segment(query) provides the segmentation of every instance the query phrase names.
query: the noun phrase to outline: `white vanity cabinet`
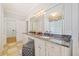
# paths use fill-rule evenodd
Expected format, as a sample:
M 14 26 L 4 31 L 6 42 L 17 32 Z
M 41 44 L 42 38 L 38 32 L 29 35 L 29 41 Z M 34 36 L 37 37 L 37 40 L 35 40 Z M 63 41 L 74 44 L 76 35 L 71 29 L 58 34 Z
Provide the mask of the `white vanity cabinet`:
M 35 56 L 70 56 L 71 54 L 70 48 L 68 47 L 63 46 L 52 42 L 47 41 L 40 39 L 36 38 L 35 40 L 34 38 L 35 44 Z
M 45 56 L 45 41 L 44 41 L 40 39 L 35 39 L 35 56 Z
M 46 55 L 49 56 L 61 56 L 61 46 L 50 42 L 46 42 Z
M 23 33 L 22 38 L 23 36 L 23 44 L 26 44 L 29 40 L 27 36 L 25 36 L 27 35 Z
M 68 47 L 62 46 L 54 43 L 48 42 L 46 42 L 46 55 L 49 56 L 70 56 L 71 52 L 70 54 L 70 48 Z
M 71 48 L 67 47 L 61 46 L 61 52 L 62 54 L 60 55 L 65 56 L 71 56 Z

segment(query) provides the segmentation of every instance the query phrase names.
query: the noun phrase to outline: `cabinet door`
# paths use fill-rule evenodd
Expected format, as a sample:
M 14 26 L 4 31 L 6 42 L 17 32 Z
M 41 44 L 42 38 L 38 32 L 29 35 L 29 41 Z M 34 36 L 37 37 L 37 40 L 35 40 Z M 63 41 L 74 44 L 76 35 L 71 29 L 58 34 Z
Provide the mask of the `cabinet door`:
M 61 46 L 58 45 L 50 42 L 46 42 L 46 55 L 49 56 L 61 56 Z
M 68 47 L 61 46 L 62 52 L 61 50 L 62 56 L 70 56 L 71 54 L 70 48 Z
M 49 56 L 54 56 L 55 52 L 54 50 L 55 50 L 53 45 L 49 44 L 51 43 L 46 43 L 46 55 Z
M 38 56 L 45 56 L 45 41 L 38 39 L 36 39 L 35 42 L 35 55 Z
M 23 44 L 29 43 L 28 42 L 29 40 L 27 35 L 25 34 L 22 35 L 23 39 Z

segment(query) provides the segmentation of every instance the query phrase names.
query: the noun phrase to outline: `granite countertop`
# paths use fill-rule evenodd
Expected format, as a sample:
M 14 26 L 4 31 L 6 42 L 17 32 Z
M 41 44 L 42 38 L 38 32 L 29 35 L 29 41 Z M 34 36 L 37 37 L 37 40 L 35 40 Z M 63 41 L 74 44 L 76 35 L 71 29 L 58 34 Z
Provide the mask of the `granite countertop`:
M 66 35 L 54 34 L 48 34 L 50 35 L 42 34 L 40 35 L 39 33 L 39 35 L 31 33 L 27 34 L 30 35 L 35 36 L 39 38 L 50 39 L 48 38 L 53 39 L 51 38 L 55 39 L 60 40 L 67 42 L 70 42 L 71 36 L 72 35 Z
M 69 35 L 61 35 L 57 34 L 47 35 L 41 34 L 43 35 L 32 34 L 34 33 L 27 33 L 29 34 L 24 33 L 24 34 L 37 38 L 45 40 L 52 42 L 54 42 L 58 44 L 62 44 L 63 46 L 67 46 L 68 48 L 71 38 L 71 36 Z M 67 43 L 67 44 L 66 45 L 66 43 Z

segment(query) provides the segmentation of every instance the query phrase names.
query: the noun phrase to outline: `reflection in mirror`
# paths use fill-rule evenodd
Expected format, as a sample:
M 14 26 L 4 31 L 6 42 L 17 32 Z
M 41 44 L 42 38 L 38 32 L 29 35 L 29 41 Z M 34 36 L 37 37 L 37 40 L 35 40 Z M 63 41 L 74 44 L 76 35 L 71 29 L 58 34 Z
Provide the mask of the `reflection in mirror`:
M 64 15 L 63 4 L 57 6 L 56 7 L 52 8 L 48 11 L 47 10 L 46 17 L 48 18 L 49 22 L 49 26 L 48 27 L 49 29 L 49 33 L 52 34 L 63 34 L 63 25 Z
M 49 29 L 50 33 L 53 34 L 62 34 L 62 32 L 63 26 L 62 28 L 63 24 L 63 20 L 58 20 L 60 21 L 53 21 L 49 23 L 50 28 Z
M 42 15 L 37 17 L 33 17 L 30 19 L 31 27 L 31 31 L 34 32 L 41 32 L 41 33 L 45 31 L 43 31 L 44 27 L 44 16 Z

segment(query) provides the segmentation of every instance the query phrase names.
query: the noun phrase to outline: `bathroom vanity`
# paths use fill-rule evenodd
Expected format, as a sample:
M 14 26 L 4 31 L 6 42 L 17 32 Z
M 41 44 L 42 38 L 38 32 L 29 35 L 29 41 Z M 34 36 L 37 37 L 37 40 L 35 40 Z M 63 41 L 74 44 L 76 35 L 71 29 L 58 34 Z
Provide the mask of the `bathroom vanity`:
M 71 36 L 68 38 L 66 35 L 66 39 L 65 38 L 65 35 L 63 38 L 61 35 L 61 38 L 54 37 L 54 36 L 51 37 L 42 35 L 38 35 L 31 33 L 27 34 L 25 34 L 28 38 L 29 39 L 33 39 L 34 41 L 35 52 L 35 56 L 71 56 L 71 49 L 70 42 L 70 38 Z M 62 39 L 64 38 L 65 39 L 64 41 Z M 68 41 L 65 40 L 67 39 L 69 39 Z
M 28 37 L 28 41 L 30 39 L 32 39 L 34 40 L 35 48 L 35 55 L 38 56 L 71 56 L 72 54 L 72 40 L 71 38 L 72 34 L 71 23 L 67 23 L 70 22 L 71 22 L 71 12 L 70 13 L 71 9 L 71 5 L 58 4 L 54 6 L 52 6 L 52 5 L 47 8 L 45 9 L 47 10 L 43 10 L 39 11 L 31 17 L 30 18 L 29 25 L 30 23 L 29 27 L 28 34 L 25 35 Z M 68 21 L 69 19 L 70 21 Z

